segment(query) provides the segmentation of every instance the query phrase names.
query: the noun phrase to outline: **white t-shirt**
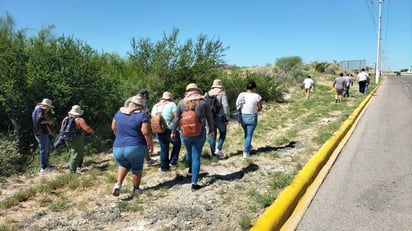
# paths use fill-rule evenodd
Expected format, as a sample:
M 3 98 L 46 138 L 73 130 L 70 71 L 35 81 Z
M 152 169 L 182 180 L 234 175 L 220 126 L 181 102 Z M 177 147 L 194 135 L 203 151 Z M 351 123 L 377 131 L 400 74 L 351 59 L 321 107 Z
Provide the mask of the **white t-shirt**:
M 368 74 L 367 73 L 362 71 L 363 72 L 361 72 L 357 75 L 358 79 L 358 81 L 366 81 L 368 78 Z
M 306 78 L 303 82 L 305 90 L 306 89 L 311 89 L 313 85 L 314 82 L 313 81 L 311 78 Z
M 259 94 L 255 93 L 243 93 L 245 103 L 243 104 L 241 112 L 244 114 L 254 114 L 258 112 L 257 105 L 257 103 L 261 101 L 262 97 Z

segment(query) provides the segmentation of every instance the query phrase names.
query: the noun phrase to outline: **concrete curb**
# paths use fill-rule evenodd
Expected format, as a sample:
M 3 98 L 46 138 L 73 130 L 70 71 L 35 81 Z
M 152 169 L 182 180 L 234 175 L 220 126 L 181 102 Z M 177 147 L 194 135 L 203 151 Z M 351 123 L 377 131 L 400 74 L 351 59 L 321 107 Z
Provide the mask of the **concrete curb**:
M 280 230 L 285 223 L 286 223 L 293 213 L 298 203 L 304 196 L 322 169 L 326 164 L 343 139 L 348 133 L 350 129 L 355 127 L 357 120 L 372 97 L 381 85 L 383 81 L 381 81 L 375 88 L 360 104 L 338 130 L 325 143 L 312 157 L 294 179 L 290 185 L 285 188 L 271 206 L 269 206 L 256 222 L 250 230 L 252 231 L 269 230 Z M 332 165 L 330 165 L 326 171 L 328 172 Z M 296 219 L 292 223 L 296 226 Z M 343 148 L 344 143 L 340 144 Z M 310 193 L 314 195 L 317 192 L 313 193 Z

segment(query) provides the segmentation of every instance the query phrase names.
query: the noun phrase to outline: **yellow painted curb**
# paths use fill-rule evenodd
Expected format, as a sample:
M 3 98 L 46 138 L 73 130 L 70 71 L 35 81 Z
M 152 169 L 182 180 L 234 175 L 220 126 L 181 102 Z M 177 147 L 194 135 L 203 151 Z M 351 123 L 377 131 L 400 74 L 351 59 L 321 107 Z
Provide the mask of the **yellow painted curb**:
M 304 197 L 304 195 L 316 178 L 329 159 L 331 155 L 351 128 L 373 95 L 381 85 L 383 81 L 381 81 L 375 88 L 360 104 L 346 121 L 342 125 L 325 143 L 315 154 L 302 169 L 294 179 L 290 185 L 285 188 L 271 206 L 269 206 L 256 222 L 250 230 L 253 231 L 257 231 L 280 230 L 285 223 L 286 223 L 293 213 L 300 199 Z

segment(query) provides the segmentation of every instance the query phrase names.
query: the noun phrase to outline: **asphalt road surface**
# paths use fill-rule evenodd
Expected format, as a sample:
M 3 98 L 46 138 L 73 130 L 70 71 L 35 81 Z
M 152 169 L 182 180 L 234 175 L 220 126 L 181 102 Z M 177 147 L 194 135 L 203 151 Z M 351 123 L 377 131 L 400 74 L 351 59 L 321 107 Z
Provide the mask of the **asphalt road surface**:
M 344 230 L 379 231 L 383 230 L 406 231 L 412 231 L 412 77 L 396 76 L 384 77 L 384 82 L 372 98 L 355 129 L 320 188 L 298 226 L 297 230 L 319 231 L 324 230 Z

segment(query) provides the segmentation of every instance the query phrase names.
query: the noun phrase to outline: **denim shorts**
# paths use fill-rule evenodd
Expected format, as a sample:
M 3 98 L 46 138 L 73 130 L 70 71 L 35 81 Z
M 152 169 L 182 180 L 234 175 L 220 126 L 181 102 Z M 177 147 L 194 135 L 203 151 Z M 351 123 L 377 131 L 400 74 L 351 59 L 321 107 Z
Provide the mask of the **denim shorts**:
M 127 169 L 130 170 L 135 173 L 142 172 L 144 160 L 147 153 L 147 147 L 142 145 L 137 146 L 115 147 L 113 149 L 113 155 L 116 161 L 119 166 Z

